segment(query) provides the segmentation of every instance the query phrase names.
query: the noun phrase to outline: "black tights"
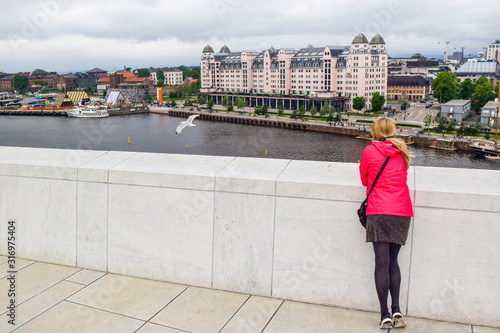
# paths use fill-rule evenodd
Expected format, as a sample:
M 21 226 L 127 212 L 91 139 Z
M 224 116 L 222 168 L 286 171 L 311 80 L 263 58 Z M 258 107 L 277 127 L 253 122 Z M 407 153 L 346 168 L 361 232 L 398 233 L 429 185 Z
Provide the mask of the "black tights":
M 389 315 L 387 304 L 388 293 L 390 290 L 392 302 L 392 311 L 399 310 L 399 298 L 401 279 L 400 271 L 397 259 L 401 246 L 393 243 L 379 242 L 373 242 L 373 246 L 375 254 L 375 271 L 374 275 L 375 279 L 375 283 L 380 304 L 382 317 Z

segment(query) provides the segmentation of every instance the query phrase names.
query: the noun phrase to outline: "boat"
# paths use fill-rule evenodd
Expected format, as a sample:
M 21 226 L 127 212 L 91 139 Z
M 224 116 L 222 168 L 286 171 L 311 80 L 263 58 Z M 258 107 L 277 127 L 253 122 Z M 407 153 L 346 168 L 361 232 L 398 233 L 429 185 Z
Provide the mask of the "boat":
M 470 147 L 472 147 L 477 155 L 484 157 L 487 155 L 494 156 L 500 156 L 500 145 L 496 142 L 491 140 L 481 139 L 473 139 L 472 141 L 471 139 Z
M 76 106 L 72 109 L 70 109 L 66 110 L 67 115 L 70 117 L 91 118 L 101 118 L 110 116 L 106 109 L 101 109 L 96 106 L 90 106 L 78 105 L 80 106 Z
M 431 148 L 444 150 L 451 151 L 457 150 L 457 148 L 455 146 L 455 140 L 447 139 L 434 139 L 429 147 Z
M 412 140 L 412 136 L 407 134 L 397 134 L 396 137 L 402 140 L 407 144 L 405 145 L 411 145 L 415 142 Z
M 489 160 L 493 160 L 500 161 L 500 155 L 485 155 L 484 157 Z
M 495 137 L 494 141 L 483 139 L 476 139 L 471 141 L 470 146 L 475 150 L 476 154 L 489 159 L 493 159 L 500 158 L 500 144 L 498 141 L 498 119 L 500 111 L 500 89 L 498 95 L 498 104 L 497 109 L 495 113 Z

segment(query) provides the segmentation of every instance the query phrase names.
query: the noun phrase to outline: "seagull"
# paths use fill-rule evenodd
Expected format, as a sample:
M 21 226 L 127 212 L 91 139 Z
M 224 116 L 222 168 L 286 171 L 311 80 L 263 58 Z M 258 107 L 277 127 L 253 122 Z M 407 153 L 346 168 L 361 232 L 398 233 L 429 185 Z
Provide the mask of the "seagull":
M 176 129 L 176 135 L 180 134 L 183 128 L 188 127 L 188 126 L 192 127 L 197 126 L 193 124 L 194 117 L 195 118 L 199 116 L 200 115 L 191 115 L 186 121 L 180 122 Z

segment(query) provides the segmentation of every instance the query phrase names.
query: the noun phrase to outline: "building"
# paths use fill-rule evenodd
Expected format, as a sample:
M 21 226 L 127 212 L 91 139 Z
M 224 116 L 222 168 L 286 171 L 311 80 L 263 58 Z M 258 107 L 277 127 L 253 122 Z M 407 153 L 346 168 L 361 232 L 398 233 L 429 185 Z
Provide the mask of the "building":
M 164 82 L 166 86 L 178 86 L 183 84 L 183 73 L 180 69 L 176 68 L 162 68 L 165 78 Z
M 500 67 L 498 62 L 486 62 L 468 61 L 456 70 L 455 73 L 457 76 L 459 83 L 464 81 L 469 78 L 475 83 L 481 76 L 485 76 L 492 84 L 495 84 L 496 77 L 500 76 Z
M 500 40 L 495 40 L 495 42 L 489 44 L 487 49 L 486 56 L 486 60 L 489 61 L 496 61 L 496 62 L 500 61 L 500 55 L 499 57 L 500 47 Z
M 99 78 L 96 76 L 91 74 L 83 73 L 78 73 L 78 77 L 76 79 L 76 89 L 82 90 L 91 89 L 96 89 L 97 87 L 97 82 Z
M 201 63 L 201 93 L 210 98 L 220 99 L 222 94 L 250 94 L 265 95 L 271 108 L 283 104 L 288 108 L 297 108 L 304 105 L 307 111 L 313 105 L 321 107 L 322 102 L 334 103 L 340 109 L 349 109 L 352 105 L 352 98 L 359 96 L 365 97 L 367 109 L 371 107 L 370 100 L 374 93 L 387 94 L 387 47 L 382 37 L 378 34 L 369 41 L 361 32 L 355 37 L 350 46 L 336 46 L 314 47 L 310 45 L 303 49 L 271 48 L 261 51 L 247 51 L 231 52 L 227 46 L 223 46 L 219 52 L 215 53 L 212 47 L 207 45 L 202 52 Z M 250 106 L 262 105 L 263 97 L 254 102 L 251 97 L 245 97 Z
M 458 121 L 456 122 L 462 121 L 469 112 L 471 112 L 471 100 L 451 100 L 441 106 L 441 116 L 446 117 L 451 120 Z
M 108 72 L 104 70 L 98 68 L 94 68 L 94 69 L 87 71 L 86 74 L 93 75 L 99 78 L 107 77 L 108 76 Z
M 499 106 L 499 103 L 494 101 L 490 101 L 483 106 L 481 112 L 481 118 L 480 120 L 481 124 L 485 124 L 492 127 L 496 126 L 495 120 L 496 118 L 497 107 Z
M 0 78 L 0 90 L 3 91 L 11 90 L 14 86 L 14 79 L 15 75 L 5 75 Z
M 197 79 L 193 79 L 192 77 L 186 77 L 184 80 L 183 84 L 185 85 L 189 85 L 198 81 Z
M 461 51 L 457 51 L 453 52 L 453 55 L 447 57 L 449 61 L 454 61 L 459 63 L 463 61 L 464 59 L 464 52 L 463 50 Z
M 176 68 L 160 68 L 164 73 L 164 85 L 167 86 L 176 86 L 181 85 L 184 83 L 183 78 L 183 73 L 180 69 Z M 149 69 L 150 73 L 150 77 L 152 80 L 155 86 L 158 84 L 157 71 L 157 69 L 151 68 Z
M 408 101 L 417 100 L 425 100 L 429 96 L 430 92 L 430 88 L 431 84 L 429 80 L 419 75 L 397 75 L 395 76 L 388 76 L 387 91 L 387 98 L 394 100 L 404 100 Z

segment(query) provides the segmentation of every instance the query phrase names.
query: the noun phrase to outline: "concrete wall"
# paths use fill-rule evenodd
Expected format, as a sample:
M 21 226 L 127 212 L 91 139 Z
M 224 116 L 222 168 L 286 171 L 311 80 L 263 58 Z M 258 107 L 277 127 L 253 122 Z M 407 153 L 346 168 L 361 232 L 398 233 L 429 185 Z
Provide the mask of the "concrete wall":
M 373 311 L 379 311 L 373 279 L 374 258 L 371 244 L 365 242 L 364 230 L 357 221 L 356 210 L 366 194 L 360 183 L 357 164 L 246 158 L 119 152 L 59 150 L 3 147 L 0 151 L 0 255 L 6 255 L 7 220 L 17 220 L 17 249 L 18 257 L 127 275 L 266 296 Z M 401 306 L 408 315 L 481 325 L 500 327 L 500 260 L 500 171 L 413 167 L 409 171 L 409 184 L 415 212 L 408 241 L 400 256 L 402 275 Z

